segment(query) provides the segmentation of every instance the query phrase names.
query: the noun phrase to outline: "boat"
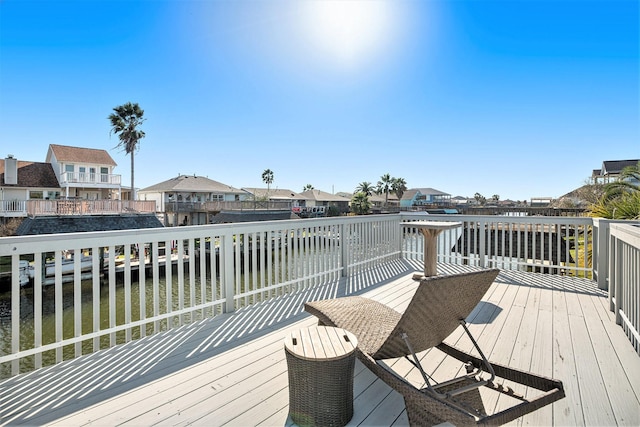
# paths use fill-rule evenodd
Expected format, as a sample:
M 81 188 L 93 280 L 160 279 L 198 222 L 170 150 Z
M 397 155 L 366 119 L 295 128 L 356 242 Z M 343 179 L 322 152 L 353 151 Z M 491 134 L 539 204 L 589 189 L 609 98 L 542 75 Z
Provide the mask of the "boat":
M 140 258 L 130 258 L 130 271 L 138 271 L 140 267 Z M 115 273 L 121 273 L 125 271 L 125 259 L 121 259 L 116 262 L 115 269 Z M 158 255 L 158 265 L 164 268 L 167 264 L 167 259 L 166 255 Z M 170 254 L 169 262 L 173 265 L 177 265 L 178 261 L 178 254 Z M 145 270 L 152 267 L 152 261 L 147 255 L 144 259 Z M 183 262 L 188 262 L 189 257 L 186 253 L 183 256 Z
M 62 281 L 64 283 L 73 281 L 75 268 L 75 259 L 72 257 L 67 257 L 62 259 L 61 265 Z M 44 273 L 43 278 L 43 285 L 50 285 L 55 283 L 55 261 L 49 261 L 44 264 L 43 269 Z M 91 276 L 91 272 L 93 261 L 91 256 L 82 255 L 80 264 L 81 274 L 83 279 Z M 32 282 L 36 275 L 34 263 L 29 263 L 28 268 L 27 283 Z

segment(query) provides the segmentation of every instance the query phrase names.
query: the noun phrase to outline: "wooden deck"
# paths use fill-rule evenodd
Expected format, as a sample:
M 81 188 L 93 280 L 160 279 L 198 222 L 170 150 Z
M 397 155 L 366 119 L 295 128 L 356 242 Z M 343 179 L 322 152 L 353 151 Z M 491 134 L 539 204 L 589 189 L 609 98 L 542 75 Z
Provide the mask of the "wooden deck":
M 302 311 L 303 301 L 359 293 L 403 310 L 417 285 L 410 278 L 421 266 L 402 259 L 373 271 L 216 318 L 203 321 L 0 382 L 0 425 L 127 425 L 288 426 L 288 383 L 283 341 L 288 331 L 316 324 L 315 319 Z M 640 360 L 608 309 L 608 298 L 592 282 L 580 279 L 531 273 L 502 272 L 469 319 L 470 328 L 491 360 L 563 380 L 567 397 L 519 420 L 514 425 L 640 425 Z M 354 417 L 348 425 L 403 426 L 408 424 L 402 398 L 357 362 L 354 383 Z M 460 367 L 437 350 L 424 353 L 424 364 L 437 380 L 453 375 Z M 462 347 L 467 347 L 460 328 L 447 341 Z M 409 378 L 417 378 L 415 372 L 400 360 L 395 367 Z M 441 274 L 464 270 L 461 266 L 439 265 Z M 485 406 L 489 409 L 505 404 L 488 396 Z

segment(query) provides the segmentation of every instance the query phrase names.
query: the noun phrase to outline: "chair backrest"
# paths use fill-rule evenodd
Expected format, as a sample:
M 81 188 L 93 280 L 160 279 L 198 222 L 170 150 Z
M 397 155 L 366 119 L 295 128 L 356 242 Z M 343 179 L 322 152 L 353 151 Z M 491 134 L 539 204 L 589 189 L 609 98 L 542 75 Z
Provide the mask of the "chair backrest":
M 499 273 L 498 268 L 473 272 L 442 276 L 435 276 L 422 279 L 406 310 L 386 340 L 372 356 L 375 359 L 383 359 L 401 357 L 409 353 L 405 342 L 402 338 L 403 331 L 408 335 L 413 350 L 417 353 L 438 345 L 460 325 L 460 320 L 465 319 L 480 301 L 487 291 Z

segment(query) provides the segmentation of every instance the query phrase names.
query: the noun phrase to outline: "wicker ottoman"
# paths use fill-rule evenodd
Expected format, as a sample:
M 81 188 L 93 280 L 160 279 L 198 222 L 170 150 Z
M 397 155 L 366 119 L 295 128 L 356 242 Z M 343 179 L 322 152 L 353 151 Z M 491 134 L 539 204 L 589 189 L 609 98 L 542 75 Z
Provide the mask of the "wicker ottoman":
M 294 331 L 285 340 L 285 350 L 288 370 L 289 386 L 289 414 L 294 422 L 300 426 L 345 426 L 353 416 L 353 375 L 357 340 L 354 335 L 340 328 L 317 326 Z

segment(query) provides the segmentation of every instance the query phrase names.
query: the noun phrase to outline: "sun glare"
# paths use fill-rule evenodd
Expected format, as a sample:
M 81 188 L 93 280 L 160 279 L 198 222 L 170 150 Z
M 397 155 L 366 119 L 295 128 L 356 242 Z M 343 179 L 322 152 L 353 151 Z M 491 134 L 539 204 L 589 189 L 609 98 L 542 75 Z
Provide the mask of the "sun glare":
M 303 39 L 303 43 L 309 47 L 308 54 L 313 56 L 316 61 L 329 62 L 340 67 L 353 68 L 374 60 L 386 50 L 394 37 L 397 15 L 392 2 L 384 0 L 311 0 L 298 3 L 300 8 L 299 19 L 299 33 Z

